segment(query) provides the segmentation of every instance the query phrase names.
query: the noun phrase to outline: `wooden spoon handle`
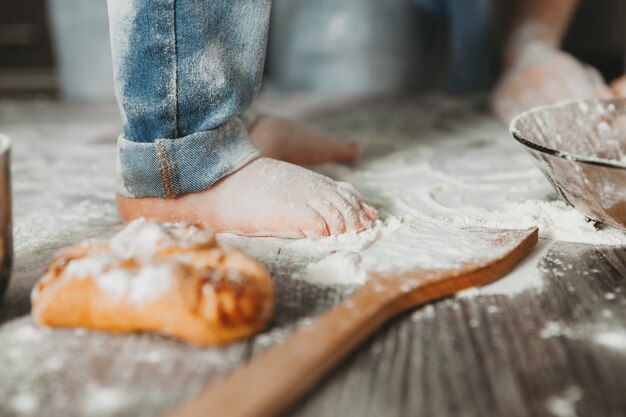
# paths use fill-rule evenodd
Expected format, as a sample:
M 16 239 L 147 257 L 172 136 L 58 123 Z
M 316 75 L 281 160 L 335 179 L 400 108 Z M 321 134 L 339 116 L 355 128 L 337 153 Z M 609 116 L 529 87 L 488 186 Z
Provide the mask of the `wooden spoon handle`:
M 222 417 L 249 417 L 272 416 L 277 414 L 302 395 L 342 359 L 387 320 L 396 313 L 393 301 L 395 294 L 391 291 L 375 291 L 372 285 L 366 284 L 352 296 L 335 308 L 326 313 L 309 327 L 298 331 L 284 342 L 273 347 L 257 356 L 245 366 L 236 370 L 222 380 L 210 385 L 195 399 L 170 413 L 170 417 L 192 417 L 211 415 L 218 415 Z

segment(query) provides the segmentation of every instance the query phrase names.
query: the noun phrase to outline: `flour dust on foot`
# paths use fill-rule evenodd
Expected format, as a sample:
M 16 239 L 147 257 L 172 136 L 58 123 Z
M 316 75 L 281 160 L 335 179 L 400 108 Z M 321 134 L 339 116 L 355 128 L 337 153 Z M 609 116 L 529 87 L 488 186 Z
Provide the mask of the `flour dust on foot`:
M 175 221 L 182 220 L 200 223 L 218 232 L 229 232 L 242 235 L 293 238 L 319 238 L 354 231 L 358 232 L 371 228 L 377 217 L 377 211 L 366 204 L 356 189 L 348 183 L 335 181 L 327 177 L 298 166 L 268 158 L 259 158 L 221 180 L 205 191 L 187 194 L 173 199 L 155 198 L 132 198 L 118 197 L 118 207 L 123 220 L 128 221 L 140 217 L 144 217 L 158 221 Z

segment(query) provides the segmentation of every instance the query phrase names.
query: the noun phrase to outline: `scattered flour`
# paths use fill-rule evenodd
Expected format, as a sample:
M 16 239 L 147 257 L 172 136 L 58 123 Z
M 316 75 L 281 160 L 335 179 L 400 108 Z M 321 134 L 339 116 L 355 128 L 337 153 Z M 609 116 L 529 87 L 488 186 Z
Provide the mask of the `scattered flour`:
M 555 395 L 548 398 L 546 402 L 546 407 L 550 413 L 551 413 L 556 417 L 577 417 L 576 408 L 576 403 L 583 398 L 583 392 L 578 386 L 571 386 L 565 390 L 559 395 Z
M 372 229 L 358 234 L 353 233 L 330 237 L 319 241 L 318 245 L 326 247 L 330 255 L 324 257 L 320 260 L 308 263 L 303 270 L 296 273 L 296 277 L 314 283 L 329 285 L 337 284 L 352 285 L 360 285 L 365 282 L 367 271 L 361 267 L 365 252 L 376 242 L 401 228 L 402 222 L 394 217 L 389 217 L 385 222 L 378 220 Z
M 517 229 L 539 226 L 541 241 L 539 248 L 506 278 L 478 291 L 468 291 L 460 296 L 470 296 L 484 293 L 514 295 L 527 289 L 542 287 L 542 279 L 538 263 L 555 240 L 604 245 L 626 245 L 626 233 L 609 227 L 599 229 L 582 214 L 558 199 L 552 187 L 503 126 L 484 116 L 472 114 L 472 123 L 468 123 L 469 110 L 455 108 L 451 118 L 408 106 L 389 113 L 379 113 L 380 109 L 338 116 L 336 120 L 328 122 L 326 128 L 340 135 L 359 138 L 365 145 L 365 158 L 353 168 L 331 163 L 317 168 L 321 173 L 352 184 L 380 211 L 382 219 L 373 230 L 358 235 L 352 234 L 314 241 L 259 241 L 230 237 L 226 238 L 262 260 L 291 259 L 297 266 L 293 277 L 322 285 L 358 285 L 363 283 L 366 273 L 375 270 L 379 265 L 394 266 L 432 267 L 439 261 L 468 257 L 468 250 L 479 252 L 486 248 L 461 245 L 451 231 L 454 226 Z M 419 226 L 420 221 L 423 226 L 437 225 L 439 232 L 432 231 L 431 246 L 426 240 L 429 233 L 417 226 L 413 232 L 402 227 L 408 223 Z
M 366 279 L 365 271 L 359 267 L 362 257 L 358 252 L 351 252 L 347 253 L 336 253 L 328 256 L 317 262 L 313 262 L 308 264 L 303 271 L 297 274 L 301 278 L 310 282 L 329 286 L 338 283 L 354 285 L 359 285 L 364 283 Z
M 542 330 L 540 331 L 539 336 L 544 339 L 549 338 L 561 336 L 571 334 L 570 330 L 560 323 L 552 321 L 547 321 Z
M 626 352 L 626 330 L 622 329 L 618 329 L 620 330 L 600 332 L 595 335 L 593 339 L 596 344 L 610 348 L 614 350 L 622 352 Z
M 410 215 L 424 215 L 458 224 L 498 228 L 521 228 L 539 226 L 541 238 L 593 244 L 626 245 L 626 233 L 607 227 L 600 230 L 582 214 L 560 200 L 546 179 L 503 127 L 487 118 L 476 117 L 476 122 L 469 126 L 460 122 L 457 130 L 454 121 L 450 121 L 449 131 L 444 132 L 428 127 L 418 130 L 420 135 L 393 142 L 386 150 L 387 154 L 371 156 L 353 170 L 331 164 L 321 170 L 325 173 L 353 184 L 381 209 L 400 218 Z
M 295 277 L 322 285 L 361 284 L 365 278 L 364 268 L 374 267 L 368 259 L 384 264 L 390 260 L 389 253 L 382 255 L 384 247 L 370 248 L 413 218 L 426 224 L 448 224 L 494 228 L 522 228 L 538 226 L 544 242 L 559 240 L 596 244 L 626 245 L 626 234 L 610 228 L 598 230 L 581 214 L 556 198 L 552 188 L 504 127 L 490 117 L 475 113 L 467 106 L 440 102 L 430 107 L 401 106 L 386 110 L 376 107 L 340 114 L 322 121 L 320 126 L 339 135 L 358 138 L 364 145 L 365 157 L 353 168 L 329 163 L 318 170 L 336 179 L 352 183 L 381 213 L 383 220 L 368 232 L 328 238 L 318 242 L 226 237 L 260 260 L 274 259 L 289 260 L 296 264 Z M 16 253 L 18 257 L 42 253 L 42 259 L 49 259 L 50 253 L 39 250 L 53 240 L 59 245 L 73 243 L 82 236 L 89 237 L 102 231 L 110 235 L 111 224 L 119 228 L 114 206 L 109 199 L 113 188 L 110 161 L 114 159 L 114 147 L 105 147 L 103 156 L 86 168 L 59 161 L 50 167 L 65 179 L 59 182 L 34 167 L 52 157 L 45 148 L 35 157 L 25 158 L 30 142 L 17 142 L 14 169 L 21 180 L 15 186 L 19 204 L 40 208 L 16 213 Z M 115 137 L 118 126 L 110 121 L 89 120 L 89 123 L 64 128 L 60 137 L 54 137 L 58 152 L 64 152 L 75 158 L 88 158 L 99 137 Z M 511 294 L 541 285 L 537 266 L 538 260 L 534 255 L 507 279 L 483 290 Z M 434 249 L 418 242 L 410 254 L 412 264 L 430 265 L 435 259 Z M 38 138 L 42 134 L 25 123 L 6 128 L 13 137 Z M 449 250 L 448 255 L 466 256 L 452 238 L 440 234 L 441 250 Z M 76 201 L 75 195 L 85 196 L 75 204 L 61 205 L 59 198 Z M 85 137 L 86 128 L 93 143 L 77 140 Z M 150 251 L 150 245 L 143 245 L 135 249 Z M 46 129 L 54 134 L 59 128 L 52 126 Z M 411 240 L 411 233 L 402 233 L 403 238 Z M 63 237 L 64 230 L 72 230 L 73 234 Z M 38 200 L 31 203 L 29 199 L 36 193 Z M 424 251 L 418 259 L 417 251 Z
M 11 409 L 16 413 L 20 415 L 35 415 L 35 413 L 38 409 L 39 405 L 39 400 L 36 395 L 28 392 L 20 392 L 11 399 L 9 404 Z
M 110 240 L 109 245 L 113 253 L 118 257 L 122 259 L 128 259 L 132 258 L 141 259 L 149 259 L 155 256 L 157 251 L 177 246 L 184 247 L 207 245 L 212 245 L 214 242 L 214 234 L 193 226 L 182 227 L 183 223 L 178 224 L 172 223 L 165 226 L 146 221 L 145 219 L 140 218 L 130 223 Z
M 106 416 L 115 414 L 125 407 L 126 403 L 129 401 L 128 394 L 124 391 L 118 388 L 110 387 L 104 387 L 91 385 L 87 389 L 86 395 L 82 400 L 82 409 L 85 414 L 97 416 Z
M 619 327 L 613 327 L 605 328 L 601 326 L 570 327 L 558 322 L 548 321 L 540 331 L 539 336 L 545 339 L 556 337 L 565 337 L 582 341 L 586 341 L 594 344 L 608 348 L 615 351 L 626 352 L 626 329 Z M 603 317 L 607 317 L 603 311 Z
M 153 300 L 173 287 L 177 276 L 184 273 L 180 264 L 186 261 L 181 257 L 165 260 L 158 256 L 158 252 L 173 247 L 185 247 L 203 245 L 213 245 L 215 241 L 214 234 L 192 225 L 176 224 L 159 225 L 140 218 L 130 223 L 121 231 L 110 239 L 107 251 L 92 252 L 86 257 L 71 260 L 61 274 L 61 279 L 91 278 L 99 287 L 118 298 L 125 298 L 134 303 L 139 304 Z M 119 265 L 124 261 L 132 260 L 136 267 L 126 267 Z
M 148 265 L 143 267 L 138 271 L 125 271 L 117 269 L 100 274 L 95 276 L 95 281 L 99 287 L 118 298 L 125 298 L 134 303 L 139 304 L 154 300 L 174 286 L 174 278 L 178 272 L 173 265 L 164 264 L 155 266 Z
M 362 284 L 370 273 L 386 275 L 412 270 L 441 270 L 458 269 L 468 264 L 480 264 L 505 253 L 516 241 L 508 236 L 489 229 L 468 228 L 434 219 L 408 217 L 400 221 L 392 217 L 385 223 L 381 223 L 373 230 L 365 233 L 362 238 L 332 238 L 326 241 L 322 240 L 318 245 L 330 245 L 332 249 L 330 254 L 316 261 L 310 262 L 296 275 L 300 278 L 320 284 L 330 285 L 339 283 L 355 285 Z M 407 290 L 414 284 L 418 281 L 407 283 Z
M 458 106 L 408 106 L 381 111 L 380 107 L 360 112 L 338 114 L 336 120 L 322 121 L 321 126 L 340 135 L 364 141 L 365 159 L 354 167 L 327 165 L 319 171 L 353 184 L 381 211 L 383 219 L 374 229 L 360 234 L 333 237 L 319 241 L 245 238 L 224 235 L 219 238 L 232 241 L 262 260 L 278 260 L 282 266 L 294 263 L 295 277 L 326 285 L 361 284 L 363 253 L 375 251 L 374 244 L 414 218 L 426 223 L 440 221 L 461 225 L 517 228 L 538 225 L 546 248 L 554 240 L 613 245 L 626 245 L 624 233 L 608 228 L 598 230 L 583 216 L 557 199 L 551 187 L 501 125 Z M 245 345 L 232 345 L 227 351 L 184 348 L 178 344 L 143 337 L 119 339 L 95 332 L 53 332 L 35 327 L 27 317 L 0 326 L 0 345 L 10 347 L 0 352 L 0 367 L 11 387 L 1 389 L 0 395 L 12 412 L 35 415 L 44 398 L 47 409 L 61 410 L 79 397 L 85 414 L 104 415 L 151 406 L 156 415 L 164 403 L 179 401 L 194 385 L 200 388 L 213 371 L 225 372 L 243 361 L 249 352 Z M 17 270 L 23 277 L 27 263 L 30 276 L 36 275 L 57 249 L 86 238 L 111 236 L 121 224 L 113 202 L 115 141 L 120 126 L 115 105 L 105 117 L 91 107 L 74 109 L 67 120 L 54 120 L 56 105 L 44 105 L 24 114 L 23 106 L 2 104 L 3 131 L 14 138 L 15 249 Z M 119 352 L 114 369 L 134 378 L 120 378 L 118 388 L 107 388 L 106 374 L 90 375 L 102 385 L 80 387 L 79 392 L 50 388 L 50 374 L 61 371 L 81 378 L 83 369 L 92 369 L 106 352 Z M 505 279 L 473 293 L 513 294 L 542 285 L 536 264 L 544 251 L 541 247 Z M 583 394 L 576 387 L 548 400 L 545 407 L 557 417 L 575 416 L 575 404 Z M 598 345 L 624 352 L 626 337 L 622 330 L 608 330 L 585 336 Z M 142 378 L 135 364 L 142 361 L 142 367 L 167 376 L 171 389 L 163 391 Z M 542 337 L 571 336 L 575 332 L 553 321 L 541 331 Z M 435 308 L 431 304 L 415 312 L 413 318 L 434 317 Z M 269 346 L 285 336 L 279 333 L 259 336 L 264 344 Z M 45 338 L 46 349 L 27 349 Z M 42 136 L 55 146 L 40 146 Z M 479 320 L 471 319 L 470 326 L 480 326 Z M 90 163 L 72 164 L 73 160 L 84 160 Z M 64 377 L 62 386 L 73 386 Z
M 553 242 L 546 239 L 540 239 L 537 248 L 509 273 L 504 277 L 486 286 L 479 288 L 473 288 L 457 293 L 457 297 L 464 298 L 469 298 L 481 295 L 499 295 L 514 296 L 527 290 L 537 290 L 542 288 L 544 283 L 540 275 L 537 270 L 540 262 L 548 252 Z

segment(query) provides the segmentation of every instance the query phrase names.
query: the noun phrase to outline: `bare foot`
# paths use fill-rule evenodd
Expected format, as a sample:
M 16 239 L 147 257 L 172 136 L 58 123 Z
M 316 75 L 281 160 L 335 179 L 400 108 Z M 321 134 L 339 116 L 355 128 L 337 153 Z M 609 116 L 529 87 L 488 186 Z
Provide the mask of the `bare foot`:
M 118 208 L 122 217 L 126 222 L 138 217 L 145 217 L 158 221 L 170 221 L 185 220 L 200 223 L 216 231 L 229 232 L 245 235 L 296 238 L 319 238 L 351 231 L 361 231 L 371 227 L 378 213 L 363 202 L 357 190 L 348 183 L 337 182 L 324 176 L 291 164 L 261 157 L 221 180 L 205 191 L 187 194 L 173 199 L 153 198 L 132 198 L 118 197 Z
M 328 162 L 335 162 L 348 163 L 353 162 L 361 155 L 360 145 L 345 143 L 332 136 L 328 135 L 302 123 L 270 116 L 260 115 L 250 127 L 249 132 L 253 141 L 264 156 L 300 165 L 313 165 Z

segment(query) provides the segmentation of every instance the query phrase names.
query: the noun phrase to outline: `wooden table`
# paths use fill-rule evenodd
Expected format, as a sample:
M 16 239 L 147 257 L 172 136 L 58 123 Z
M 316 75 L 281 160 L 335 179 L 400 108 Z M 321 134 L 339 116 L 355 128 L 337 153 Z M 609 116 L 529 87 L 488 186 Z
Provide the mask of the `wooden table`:
M 303 266 L 280 255 L 264 260 L 277 280 L 277 312 L 270 330 L 248 341 L 213 349 L 199 349 L 154 335 L 119 336 L 75 330 L 52 330 L 36 328 L 29 317 L 29 291 L 51 257 L 58 249 L 86 238 L 109 236 L 121 227 L 113 201 L 115 144 L 120 122 L 115 103 L 90 104 L 39 102 L 0 102 L 0 129 L 14 138 L 13 164 L 16 259 L 11 285 L 0 310 L 0 416 L 155 416 L 198 391 L 203 385 L 287 336 L 297 326 L 301 326 L 355 289 L 348 286 L 323 287 L 292 279 L 292 272 Z M 444 300 L 403 316 L 380 331 L 289 414 L 296 416 L 374 416 L 626 416 L 626 258 L 624 248 L 546 241 L 518 272 L 515 279 L 540 281 L 540 286 L 509 295 L 476 293 Z M 281 105 L 301 114 L 325 107 L 323 103 L 294 99 Z M 418 100 L 407 104 L 426 111 L 437 111 L 437 107 Z M 270 107 L 280 108 L 281 101 L 266 101 Z M 324 126 L 324 114 L 312 118 Z M 207 410 L 207 415 L 219 415 L 219 410 Z M 408 105 L 388 102 L 390 112 L 397 105 Z

